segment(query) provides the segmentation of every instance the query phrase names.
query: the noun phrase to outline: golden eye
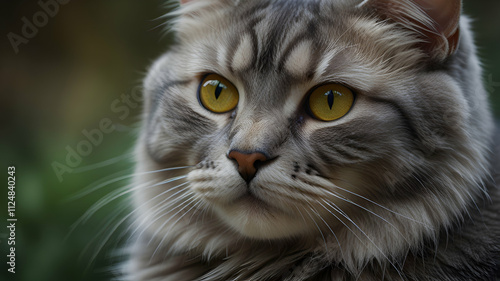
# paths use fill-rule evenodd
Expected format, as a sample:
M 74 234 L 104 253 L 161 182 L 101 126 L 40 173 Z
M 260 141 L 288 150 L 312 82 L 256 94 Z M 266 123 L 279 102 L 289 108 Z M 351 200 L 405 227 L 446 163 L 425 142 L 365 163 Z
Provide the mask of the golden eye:
M 237 105 L 239 100 L 239 96 L 238 92 L 236 88 L 233 84 L 223 77 L 219 75 L 215 74 L 210 74 L 205 76 L 200 85 L 199 90 L 199 99 L 202 105 L 207 109 L 215 113 L 224 113 L 233 110 Z
M 342 85 L 336 84 L 328 84 L 317 87 L 313 90 L 309 96 L 307 101 L 308 109 L 314 118 L 323 121 L 334 121 L 346 115 L 354 104 L 354 95 L 352 91 Z

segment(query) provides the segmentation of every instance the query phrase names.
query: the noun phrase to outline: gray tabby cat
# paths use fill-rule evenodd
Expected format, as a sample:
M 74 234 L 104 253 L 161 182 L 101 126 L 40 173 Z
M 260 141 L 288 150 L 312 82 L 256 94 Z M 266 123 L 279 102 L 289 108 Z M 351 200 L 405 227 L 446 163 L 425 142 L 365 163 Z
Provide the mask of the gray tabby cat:
M 440 280 L 500 280 L 500 150 L 481 77 L 481 71 L 467 18 L 461 15 L 461 2 L 457 0 L 246 0 L 183 0 L 172 25 L 178 37 L 175 45 L 153 65 L 145 81 L 144 123 L 137 147 L 137 172 L 134 198 L 136 219 L 133 245 L 130 260 L 126 267 L 128 279 L 174 281 L 197 280 Z

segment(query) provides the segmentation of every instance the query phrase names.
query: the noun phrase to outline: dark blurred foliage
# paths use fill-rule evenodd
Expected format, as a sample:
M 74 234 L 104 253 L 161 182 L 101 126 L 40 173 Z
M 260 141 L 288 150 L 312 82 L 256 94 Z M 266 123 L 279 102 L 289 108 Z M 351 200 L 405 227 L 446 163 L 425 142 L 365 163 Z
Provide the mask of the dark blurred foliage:
M 109 184 L 105 182 L 132 173 L 133 165 L 130 158 L 139 119 L 139 107 L 128 106 L 130 113 L 126 115 L 111 109 L 114 103 L 123 104 L 120 96 L 133 94 L 152 60 L 166 49 L 171 38 L 163 32 L 162 20 L 158 18 L 166 12 L 165 1 L 118 1 L 104 0 L 70 1 L 59 8 L 26 44 L 20 44 L 17 55 L 8 38 L 10 31 L 22 36 L 23 16 L 32 21 L 34 15 L 42 10 L 37 1 L 3 1 L 0 5 L 0 137 L 1 168 L 6 182 L 7 165 L 15 165 L 17 182 L 16 275 L 8 273 L 5 264 L 7 252 L 6 207 L 7 188 L 1 195 L 0 227 L 0 261 L 4 264 L 0 273 L 0 280 L 52 280 L 111 280 L 110 269 L 119 261 L 114 250 L 126 240 L 121 235 L 127 227 L 118 227 L 113 236 L 107 239 L 107 235 L 128 212 L 122 199 L 113 201 L 81 223 L 70 233 L 71 227 L 98 200 L 126 185 L 126 180 Z M 500 109 L 500 1 L 470 1 L 465 1 L 465 9 L 473 18 L 481 57 L 485 67 L 485 79 L 498 117 Z M 87 138 L 81 131 L 93 131 L 108 117 L 114 124 L 117 130 L 104 134 L 100 143 L 91 146 L 91 151 L 73 171 L 62 175 L 62 182 L 58 179 L 52 166 L 54 162 L 65 164 L 69 148 L 75 150 Z M 102 188 L 88 193 L 80 193 L 88 187 Z M 83 195 L 75 199 L 70 199 L 79 194 Z
M 139 107 L 131 108 L 129 115 L 111 110 L 112 103 L 136 91 L 149 64 L 168 47 L 169 40 L 159 19 L 166 11 L 164 1 L 133 1 L 89 0 L 83 1 L 70 1 L 59 8 L 26 44 L 20 44 L 17 55 L 8 38 L 10 31 L 22 36 L 23 16 L 33 23 L 33 16 L 42 10 L 37 1 L 2 1 L 0 8 L 0 133 L 0 150 L 4 180 L 8 165 L 15 165 L 17 182 L 16 275 L 8 274 L 6 265 L 7 245 L 6 212 L 7 188 L 1 193 L 0 231 L 1 263 L 0 280 L 110 280 L 109 267 L 117 262 L 113 255 L 123 229 L 118 229 L 102 251 L 100 245 L 112 228 L 126 212 L 117 199 L 91 216 L 87 222 L 79 224 L 70 234 L 71 226 L 99 199 L 127 184 L 126 180 L 104 186 L 96 191 L 77 199 L 70 199 L 90 185 L 98 187 L 106 177 L 110 179 L 133 173 L 133 164 L 124 158 L 114 164 L 101 167 L 90 165 L 125 155 L 130 155 L 136 135 L 135 125 L 139 120 Z M 117 130 L 103 135 L 101 143 L 91 146 L 91 151 L 72 173 L 64 173 L 60 182 L 51 166 L 55 162 L 66 164 L 67 147 L 76 150 L 81 142 L 88 139 L 81 132 L 95 130 L 106 117 L 112 120 Z

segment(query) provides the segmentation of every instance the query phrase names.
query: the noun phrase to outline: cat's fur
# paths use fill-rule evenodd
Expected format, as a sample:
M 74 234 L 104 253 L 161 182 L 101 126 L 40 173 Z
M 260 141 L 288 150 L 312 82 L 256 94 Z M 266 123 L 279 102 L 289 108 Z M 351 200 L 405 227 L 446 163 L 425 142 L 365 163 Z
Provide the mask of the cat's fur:
M 458 14 L 460 1 L 332 0 L 193 0 L 183 2 L 173 25 L 178 42 L 153 65 L 145 82 L 144 124 L 137 149 L 135 244 L 126 268 L 128 280 L 184 281 L 189 280 L 440 280 L 498 280 L 500 264 L 500 151 L 481 78 L 481 71 L 467 18 Z M 305 112 L 303 100 L 312 87 L 327 82 L 342 83 L 357 93 L 355 105 L 346 116 L 333 122 L 316 121 Z M 201 77 L 207 73 L 217 73 L 230 80 L 240 91 L 240 101 L 235 111 L 225 114 L 213 114 L 199 104 L 197 92 Z M 260 166 L 255 177 L 248 185 L 239 175 L 237 162 L 227 157 L 230 150 L 263 152 L 273 159 Z

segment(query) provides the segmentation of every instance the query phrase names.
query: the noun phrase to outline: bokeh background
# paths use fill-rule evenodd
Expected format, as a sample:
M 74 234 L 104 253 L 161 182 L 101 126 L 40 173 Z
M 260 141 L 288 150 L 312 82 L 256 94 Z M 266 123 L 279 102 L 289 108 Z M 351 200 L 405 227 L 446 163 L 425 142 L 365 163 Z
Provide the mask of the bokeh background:
M 161 17 L 166 11 L 165 1 L 69 0 L 58 6 L 58 11 L 44 18 L 39 12 L 44 10 L 36 0 L 2 1 L 0 5 L 0 165 L 0 180 L 4 183 L 0 193 L 0 280 L 42 280 L 111 280 L 110 270 L 120 259 L 115 249 L 127 239 L 121 235 L 127 228 L 123 226 L 115 228 L 116 224 L 127 212 L 123 197 L 108 203 L 100 210 L 90 207 L 99 200 L 113 194 L 120 195 L 120 188 L 127 185 L 126 176 L 132 173 L 133 164 L 130 158 L 141 111 L 132 97 L 128 102 L 122 98 L 136 94 L 145 72 L 152 61 L 166 49 L 172 36 L 165 34 Z M 473 17 L 480 54 L 485 67 L 484 77 L 497 117 L 500 117 L 500 1 L 479 1 L 465 0 L 465 11 Z M 18 220 L 16 231 L 16 275 L 8 273 L 6 264 L 7 246 L 7 168 L 10 164 L 16 166 L 16 216 Z M 66 165 L 67 154 L 79 147 L 88 153 L 80 161 L 70 157 L 78 165 L 58 178 L 53 165 Z M 17 53 L 10 42 L 9 33 L 22 35 L 25 18 L 33 24 L 34 15 L 40 27 L 31 30 L 30 38 L 19 45 Z M 88 139 L 81 131 L 94 132 L 104 122 L 113 122 L 114 130 L 96 138 L 90 148 L 81 143 Z M 84 220 L 79 219 L 89 210 L 96 210 Z M 114 230 L 114 235 L 107 237 Z M 125 178 L 115 182 L 109 181 Z

